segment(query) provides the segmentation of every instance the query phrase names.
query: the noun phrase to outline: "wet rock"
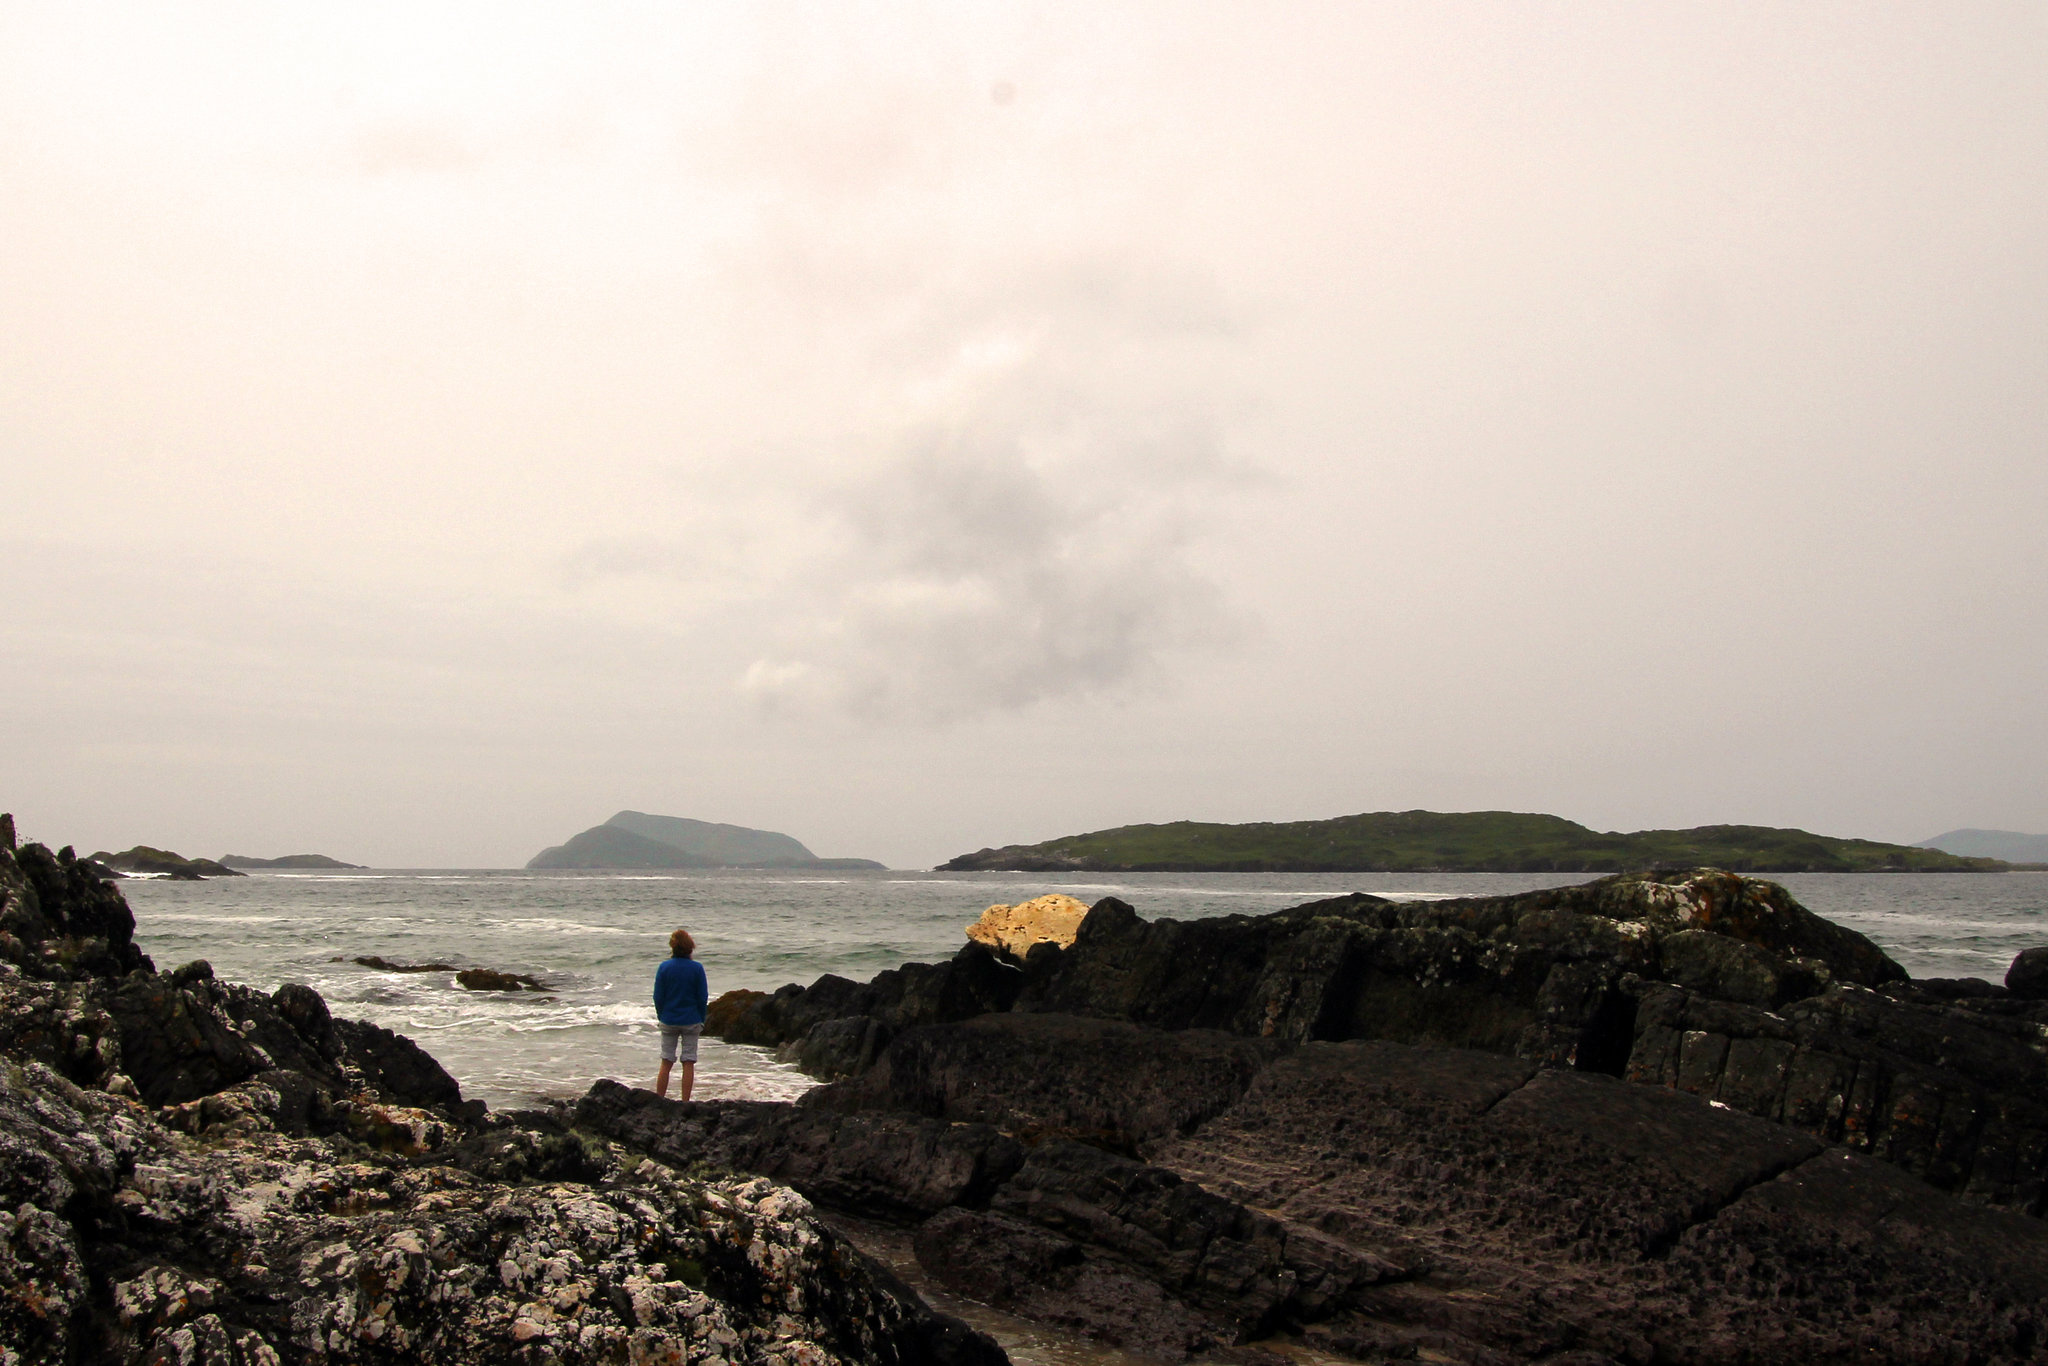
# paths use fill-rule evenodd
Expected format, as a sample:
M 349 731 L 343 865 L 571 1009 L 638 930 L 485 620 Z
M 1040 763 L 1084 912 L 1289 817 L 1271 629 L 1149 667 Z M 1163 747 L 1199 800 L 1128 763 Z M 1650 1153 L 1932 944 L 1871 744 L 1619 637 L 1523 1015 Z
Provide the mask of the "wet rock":
M 549 992 L 551 988 L 530 975 L 506 972 L 485 968 L 473 968 L 459 971 L 456 976 L 457 983 L 464 989 L 474 991 L 516 991 Z
M 706 1015 L 705 1034 L 735 1042 L 776 1044 L 782 1042 L 778 1034 L 763 1038 L 742 1038 L 736 1036 L 744 1031 L 743 1022 L 754 1008 L 768 999 L 768 993 L 746 989 L 734 989 L 723 993 L 708 1003 Z
M 990 1126 L 895 1115 L 841 1114 L 768 1102 L 674 1102 L 609 1081 L 599 1081 L 575 1108 L 576 1123 L 680 1167 L 703 1163 L 766 1175 L 832 1207 L 881 1218 L 914 1222 L 952 1205 L 985 1205 L 991 1191 L 1023 1165 L 1023 1146 Z
M 2016 956 L 2008 970 L 2004 982 L 2006 990 L 2016 997 L 2032 1001 L 2048 1000 L 2048 946 L 2026 949 Z
M 409 964 L 396 963 L 375 955 L 352 957 L 352 963 L 377 970 L 398 973 L 453 973 L 459 970 L 454 965 L 443 963 Z
M 987 945 L 970 941 L 949 961 L 937 964 L 910 963 L 881 973 L 864 985 L 832 974 L 820 978 L 809 987 L 787 986 L 770 995 L 726 993 L 707 1012 L 706 1033 L 735 1043 L 800 1046 L 813 1029 L 826 1022 L 857 1017 L 874 1021 L 878 1031 L 861 1037 L 852 1049 L 847 1038 L 823 1039 L 813 1053 L 828 1065 L 841 1063 L 852 1052 L 877 1050 L 898 1032 L 921 1024 L 955 1021 L 1012 1008 L 1026 988 L 1030 972 L 1004 960 Z

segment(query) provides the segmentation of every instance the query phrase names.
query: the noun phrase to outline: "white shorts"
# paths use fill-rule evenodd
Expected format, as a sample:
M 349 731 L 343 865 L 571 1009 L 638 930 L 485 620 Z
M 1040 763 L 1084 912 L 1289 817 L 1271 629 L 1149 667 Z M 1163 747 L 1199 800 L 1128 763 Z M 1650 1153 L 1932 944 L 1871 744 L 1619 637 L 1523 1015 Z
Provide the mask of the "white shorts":
M 703 1028 L 702 1023 L 693 1025 L 676 1025 L 660 1024 L 661 1044 L 661 1057 L 664 1062 L 678 1062 L 695 1063 L 698 1058 L 698 1047 Z

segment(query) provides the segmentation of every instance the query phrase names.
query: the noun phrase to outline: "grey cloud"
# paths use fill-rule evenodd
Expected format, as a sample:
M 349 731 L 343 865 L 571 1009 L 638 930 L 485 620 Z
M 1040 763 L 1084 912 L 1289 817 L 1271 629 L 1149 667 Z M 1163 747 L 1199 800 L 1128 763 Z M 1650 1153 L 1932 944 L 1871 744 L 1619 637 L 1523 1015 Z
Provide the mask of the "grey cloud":
M 798 589 L 804 602 L 782 648 L 753 660 L 739 683 L 744 693 L 769 710 L 825 708 L 867 718 L 951 719 L 1136 684 L 1159 676 L 1175 653 L 1227 640 L 1236 627 L 1222 594 L 1187 561 L 1188 520 L 1171 506 L 1188 495 L 1187 486 L 1110 481 L 1090 489 L 1066 478 L 1064 469 L 1035 467 L 1012 432 L 918 432 L 892 462 L 841 488 L 842 502 L 831 516 L 841 544 Z

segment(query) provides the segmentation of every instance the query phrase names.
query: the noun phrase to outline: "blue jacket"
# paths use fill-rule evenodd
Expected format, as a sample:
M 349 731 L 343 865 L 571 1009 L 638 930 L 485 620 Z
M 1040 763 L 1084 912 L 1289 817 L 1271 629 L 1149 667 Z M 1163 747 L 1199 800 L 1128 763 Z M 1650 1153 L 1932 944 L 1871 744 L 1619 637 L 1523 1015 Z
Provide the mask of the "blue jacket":
M 675 954 L 663 962 L 656 971 L 653 998 L 659 1022 L 668 1025 L 700 1025 L 705 1022 L 708 999 L 708 981 L 703 967 L 693 959 Z

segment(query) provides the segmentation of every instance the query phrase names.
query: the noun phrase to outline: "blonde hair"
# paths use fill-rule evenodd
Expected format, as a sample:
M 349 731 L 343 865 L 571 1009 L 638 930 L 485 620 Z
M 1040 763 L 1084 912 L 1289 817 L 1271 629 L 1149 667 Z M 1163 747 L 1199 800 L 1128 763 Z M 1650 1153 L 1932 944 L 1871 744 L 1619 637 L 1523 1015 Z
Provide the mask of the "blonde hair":
M 686 929 L 677 928 L 668 939 L 672 953 L 679 953 L 687 957 L 694 954 L 694 939 Z

